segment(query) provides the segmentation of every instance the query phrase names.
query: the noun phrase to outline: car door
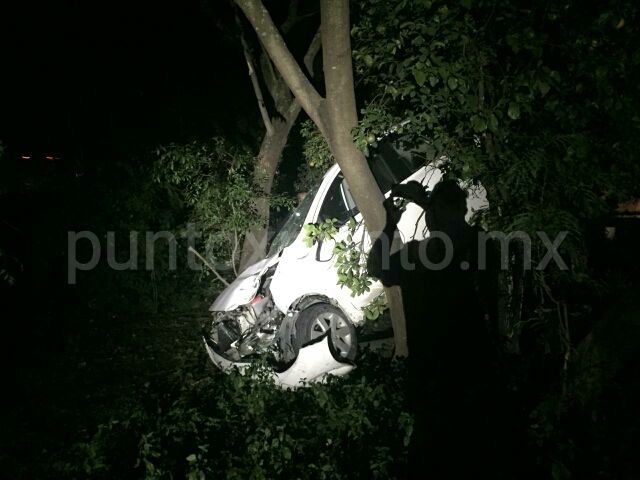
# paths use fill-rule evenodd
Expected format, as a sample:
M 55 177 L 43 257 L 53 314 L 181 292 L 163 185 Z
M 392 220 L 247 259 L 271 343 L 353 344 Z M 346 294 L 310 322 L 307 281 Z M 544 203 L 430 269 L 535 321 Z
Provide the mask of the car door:
M 321 223 L 330 218 L 335 219 L 338 232 L 331 241 L 317 242 L 314 257 L 316 263 L 330 265 L 334 267 L 327 272 L 323 267 L 322 271 L 330 274 L 317 279 L 323 283 L 317 287 L 320 292 L 336 301 L 356 324 L 362 320 L 361 308 L 369 303 L 382 292 L 383 288 L 379 282 L 373 282 L 369 287 L 369 291 L 357 296 L 352 296 L 352 289 L 338 285 L 338 273 L 335 267 L 336 256 L 333 252 L 336 242 L 345 241 L 350 234 L 359 252 L 362 265 L 366 260 L 366 255 L 371 247 L 371 240 L 351 193 L 346 180 L 339 173 L 328 188 L 314 222 Z M 393 158 L 394 162 L 391 166 L 387 160 L 392 154 L 382 146 L 380 150 L 371 150 L 369 157 L 369 164 L 380 190 L 388 196 L 393 185 L 413 180 L 432 187 L 442 177 L 439 169 L 423 166 L 424 160 Z M 422 240 L 426 234 L 423 210 L 416 205 L 410 204 L 402 218 L 398 229 L 403 242 L 415 239 Z M 352 217 L 356 223 L 355 231 L 350 231 L 349 221 Z

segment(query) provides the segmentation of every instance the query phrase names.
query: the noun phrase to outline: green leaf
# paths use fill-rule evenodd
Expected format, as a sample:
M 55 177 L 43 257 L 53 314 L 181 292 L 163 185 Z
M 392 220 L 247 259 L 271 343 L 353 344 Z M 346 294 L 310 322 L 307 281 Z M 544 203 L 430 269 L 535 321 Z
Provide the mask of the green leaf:
M 283 445 L 282 451 L 283 455 L 285 458 L 286 460 L 291 459 L 292 453 L 291 455 L 291 451 L 288 447 L 284 446 Z
M 561 462 L 556 460 L 552 465 L 551 472 L 553 480 L 569 480 L 571 477 L 571 473 L 567 467 Z
M 371 66 L 373 64 L 373 60 L 371 56 L 370 55 L 366 55 L 364 56 L 364 60 L 366 64 L 366 65 Z
M 436 152 L 435 148 L 431 145 L 427 145 L 426 149 L 426 153 L 427 159 L 429 162 L 433 161 L 435 158 Z
M 474 128 L 475 131 L 480 132 L 486 130 L 487 126 L 486 122 L 483 118 L 476 116 L 475 116 L 471 118 L 472 124 Z
M 189 462 L 193 462 L 196 461 L 196 455 L 194 454 L 192 454 L 187 457 L 186 456 L 186 460 Z
M 471 8 L 472 2 L 472 0 L 461 0 L 461 5 L 466 8 Z
M 550 88 L 549 84 L 545 82 L 540 82 L 539 84 L 539 88 L 542 95 L 543 96 L 547 94 L 549 92 Z
M 425 82 L 426 78 L 426 77 L 425 73 L 421 70 L 413 68 L 412 72 L 414 77 L 416 81 L 419 86 L 423 86 Z
M 488 127 L 493 133 L 497 132 L 499 124 L 497 118 L 493 113 L 489 115 L 488 122 Z
M 514 119 L 514 120 L 519 118 L 520 114 L 520 108 L 518 104 L 514 102 L 511 102 L 508 109 L 508 114 L 510 118 Z
M 604 66 L 598 66 L 596 70 L 596 77 L 601 78 L 605 78 L 608 71 L 608 67 Z
M 451 90 L 455 90 L 457 88 L 458 84 L 458 80 L 454 77 L 449 77 L 447 82 L 449 87 Z

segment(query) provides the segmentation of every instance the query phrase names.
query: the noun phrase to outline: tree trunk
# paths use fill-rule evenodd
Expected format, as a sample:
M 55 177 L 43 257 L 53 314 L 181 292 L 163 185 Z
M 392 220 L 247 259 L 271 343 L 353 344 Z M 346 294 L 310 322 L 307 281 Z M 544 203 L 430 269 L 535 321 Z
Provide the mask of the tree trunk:
M 262 198 L 257 199 L 254 205 L 259 216 L 263 219 L 264 225 L 251 227 L 245 234 L 239 268 L 239 272 L 244 271 L 249 266 L 265 257 L 268 238 L 269 206 L 269 198 L 278 164 L 286 145 L 289 133 L 301 110 L 301 106 L 298 100 L 292 97 L 287 85 L 280 77 L 276 78 L 272 71 L 271 60 L 265 54 L 261 60 L 262 67 L 269 71 L 269 75 L 262 73 L 276 108 L 280 114 L 281 118 L 270 118 L 262 99 L 262 93 L 258 82 L 248 46 L 243 36 L 241 36 L 243 46 L 256 96 L 266 129 L 264 137 L 257 157 L 254 172 L 254 181 L 256 185 L 263 194 Z M 304 59 L 304 63 L 310 76 L 313 76 L 313 62 L 321 46 L 321 35 L 319 30 L 311 42 Z M 295 22 L 291 10 L 287 22 Z
M 325 75 L 326 93 L 327 123 L 330 134 L 330 148 L 348 183 L 355 202 L 363 216 L 368 231 L 373 238 L 377 237 L 385 226 L 386 216 L 382 204 L 385 198 L 379 188 L 364 156 L 356 147 L 351 133 L 358 125 L 352 65 L 352 55 L 350 39 L 349 6 L 348 0 L 321 0 L 321 24 L 323 40 L 323 63 Z M 387 301 L 389 305 L 393 323 L 396 348 L 396 355 L 408 356 L 405 320 L 399 287 L 386 289 Z
M 276 170 L 283 151 L 286 145 L 289 133 L 301 108 L 299 103 L 295 102 L 297 109 L 292 121 L 282 120 L 272 120 L 273 134 L 265 134 L 256 162 L 254 173 L 254 181 L 258 187 L 265 195 L 255 201 L 255 207 L 259 216 L 265 219 L 266 225 L 251 227 L 246 233 L 243 245 L 239 269 L 240 273 L 254 263 L 264 258 L 266 253 L 269 213 L 269 203 L 268 196 L 271 191 Z

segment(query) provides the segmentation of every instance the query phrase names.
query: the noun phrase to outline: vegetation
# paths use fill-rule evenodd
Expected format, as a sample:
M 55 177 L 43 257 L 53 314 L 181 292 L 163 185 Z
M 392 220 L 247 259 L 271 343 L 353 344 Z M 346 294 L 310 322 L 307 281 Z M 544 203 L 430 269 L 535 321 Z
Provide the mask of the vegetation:
M 264 219 L 252 205 L 265 196 L 260 186 L 253 181 L 254 158 L 247 149 L 236 148 L 222 138 L 215 138 L 209 143 L 195 142 L 185 145 L 172 145 L 158 149 L 159 159 L 154 166 L 154 177 L 157 184 L 166 186 L 167 190 L 183 199 L 190 212 L 184 225 L 178 225 L 184 229 L 190 229 L 200 237 L 206 252 L 205 257 L 210 265 L 216 265 L 224 277 L 233 279 L 237 276 L 245 233 L 255 226 L 266 227 Z M 272 208 L 292 208 L 292 200 L 282 195 L 274 194 L 268 198 Z M 205 269 L 202 274 L 209 276 L 212 272 Z
M 59 462 L 58 469 L 73 478 L 126 478 L 132 475 L 147 478 L 216 478 L 222 473 L 228 478 L 323 478 L 327 479 L 366 478 L 400 478 L 406 459 L 405 447 L 411 432 L 411 418 L 403 409 L 404 370 L 401 364 L 364 353 L 359 370 L 347 379 L 334 378 L 325 385 L 315 385 L 295 391 L 283 391 L 269 382 L 267 369 L 259 363 L 253 366 L 249 376 L 237 373 L 212 375 L 203 368 L 182 372 L 173 391 L 156 390 L 150 394 L 156 401 L 140 406 L 123 418 L 115 418 L 102 426 L 91 440 L 76 445 L 76 452 L 83 461 Z

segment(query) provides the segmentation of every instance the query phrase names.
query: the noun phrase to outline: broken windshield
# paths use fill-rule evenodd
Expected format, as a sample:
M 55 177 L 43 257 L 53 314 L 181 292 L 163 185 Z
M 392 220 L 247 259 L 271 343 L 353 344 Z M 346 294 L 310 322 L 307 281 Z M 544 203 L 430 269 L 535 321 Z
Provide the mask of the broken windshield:
M 275 236 L 270 246 L 268 256 L 272 256 L 276 254 L 293 243 L 297 237 L 302 227 L 310 209 L 320 184 L 310 188 L 298 207 L 292 213 L 280 231 Z

